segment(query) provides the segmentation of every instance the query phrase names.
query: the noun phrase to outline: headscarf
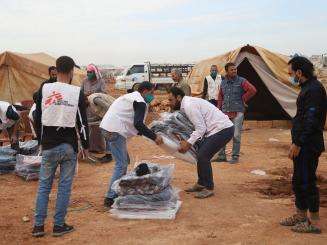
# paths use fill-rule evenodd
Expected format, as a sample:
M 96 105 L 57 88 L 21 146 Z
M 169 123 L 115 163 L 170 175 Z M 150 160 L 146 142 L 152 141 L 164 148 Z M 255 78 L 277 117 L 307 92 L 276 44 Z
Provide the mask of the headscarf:
M 93 72 L 91 71 L 95 72 L 95 73 L 97 80 L 101 79 L 102 77 L 101 73 L 100 73 L 98 68 L 93 64 L 89 64 L 86 69 L 88 72 Z

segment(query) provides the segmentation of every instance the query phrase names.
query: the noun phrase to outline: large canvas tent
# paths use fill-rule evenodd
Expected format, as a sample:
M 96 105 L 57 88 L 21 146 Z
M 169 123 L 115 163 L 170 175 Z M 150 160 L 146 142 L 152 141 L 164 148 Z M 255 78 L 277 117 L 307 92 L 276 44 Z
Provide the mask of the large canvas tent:
M 249 103 L 246 115 L 246 119 L 253 120 L 287 120 L 294 116 L 296 112 L 296 100 L 298 92 L 289 82 L 288 67 L 287 62 L 289 61 L 289 57 L 279 54 L 274 53 L 263 48 L 248 45 L 219 56 L 204 60 L 196 64 L 189 76 L 188 82 L 192 89 L 192 94 L 196 96 L 200 96 L 203 90 L 203 82 L 205 77 L 209 74 L 211 65 L 216 64 L 220 73 L 224 74 L 224 65 L 228 62 L 234 62 L 238 68 L 238 74 L 247 79 L 257 88 L 258 92 L 256 96 Z
M 56 59 L 44 53 L 25 54 L 10 52 L 4 52 L 0 54 L 0 100 L 14 103 L 26 100 L 31 100 L 34 92 L 39 88 L 41 83 L 48 78 L 48 67 L 55 65 L 55 61 Z M 73 84 L 79 85 L 85 74 L 82 70 L 75 69 Z

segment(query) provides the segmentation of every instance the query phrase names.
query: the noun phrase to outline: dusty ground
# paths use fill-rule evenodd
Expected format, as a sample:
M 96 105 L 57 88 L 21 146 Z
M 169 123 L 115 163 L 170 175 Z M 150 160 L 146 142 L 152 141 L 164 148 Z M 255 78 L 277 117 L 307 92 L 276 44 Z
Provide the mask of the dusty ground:
M 286 157 L 289 140 L 289 131 L 277 129 L 255 129 L 244 132 L 243 137 L 241 164 L 235 165 L 213 163 L 214 177 L 216 186 L 214 197 L 204 200 L 198 200 L 181 191 L 180 197 L 183 202 L 181 209 L 174 221 L 161 221 L 117 220 L 102 208 L 103 196 L 107 189 L 107 184 L 113 168 L 113 164 L 99 165 L 92 165 L 80 162 L 78 175 L 75 179 L 71 201 L 71 208 L 81 208 L 91 205 L 89 209 L 82 211 L 68 213 L 67 222 L 75 226 L 76 231 L 61 238 L 55 238 L 51 237 L 53 207 L 56 191 L 56 185 L 50 197 L 50 214 L 46 224 L 47 237 L 38 239 L 32 238 L 30 233 L 32 227 L 34 203 L 37 187 L 37 182 L 26 182 L 13 175 L 0 175 L 0 244 L 174 244 L 326 244 L 327 238 L 327 211 L 325 207 L 321 208 L 321 214 L 323 226 L 325 233 L 318 235 L 306 235 L 294 234 L 288 229 L 278 225 L 279 219 L 293 212 L 292 198 L 287 191 L 285 195 L 279 193 L 266 197 L 261 190 L 269 188 L 269 183 L 274 183 L 273 179 L 279 178 L 275 175 L 277 168 L 291 168 L 291 163 Z M 135 138 L 129 142 L 129 150 L 133 161 L 144 159 L 153 160 L 154 156 L 166 155 L 154 145 L 142 138 Z M 183 189 L 194 183 L 196 174 L 194 166 L 188 164 L 178 160 L 156 160 L 163 164 L 172 162 L 176 164 L 173 183 L 176 187 Z M 321 158 L 318 174 L 327 177 L 327 157 L 325 153 Z M 271 172 L 268 176 L 259 176 L 249 173 L 255 169 L 259 169 Z M 26 223 L 22 221 L 22 216 L 27 216 L 32 220 Z M 280 142 L 268 142 L 271 137 L 278 139 Z M 282 193 L 288 188 L 286 183 L 284 187 L 280 187 Z M 326 195 L 326 184 L 322 188 Z M 277 175 L 282 174 L 277 169 Z

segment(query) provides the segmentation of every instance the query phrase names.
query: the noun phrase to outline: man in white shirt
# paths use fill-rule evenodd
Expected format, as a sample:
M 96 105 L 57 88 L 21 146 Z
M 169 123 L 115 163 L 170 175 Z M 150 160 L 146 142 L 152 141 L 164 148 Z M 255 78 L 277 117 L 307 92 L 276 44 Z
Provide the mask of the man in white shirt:
M 197 164 L 198 180 L 194 186 L 186 190 L 186 192 L 196 192 L 195 198 L 206 198 L 215 195 L 213 191 L 214 187 L 211 163 L 211 158 L 232 139 L 234 132 L 234 128 L 233 124 L 226 115 L 208 101 L 198 98 L 186 96 L 181 89 L 175 87 L 170 89 L 169 100 L 171 109 L 176 110 L 180 110 L 185 113 L 189 120 L 193 123 L 195 130 L 187 141 L 181 141 L 179 151 L 183 153 L 187 152 L 196 142 L 202 140 L 198 152 Z
M 112 184 L 126 174 L 128 163 L 127 140 L 137 135 L 142 135 L 154 141 L 159 145 L 163 143 L 161 136 L 157 135 L 153 132 L 145 125 L 145 121 L 150 103 L 152 102 L 154 98 L 153 94 L 154 90 L 153 84 L 149 82 L 144 82 L 139 85 L 138 91 L 124 95 L 116 99 L 109 108 L 101 121 L 100 128 L 102 128 L 106 143 L 109 147 L 115 160 L 115 167 L 104 202 L 104 206 L 109 208 L 113 205 L 115 197 L 117 199 L 117 193 L 112 188 Z
M 14 106 L 9 103 L 5 101 L 0 101 L 0 135 L 3 130 L 7 131 L 9 138 L 10 138 L 11 146 L 14 149 L 18 149 L 18 128 L 20 120 L 20 116 L 19 113 Z

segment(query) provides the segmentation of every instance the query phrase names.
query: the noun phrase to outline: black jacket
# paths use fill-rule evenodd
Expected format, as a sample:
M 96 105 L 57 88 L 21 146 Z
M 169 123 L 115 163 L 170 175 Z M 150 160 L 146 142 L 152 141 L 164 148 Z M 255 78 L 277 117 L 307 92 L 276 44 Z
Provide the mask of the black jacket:
M 313 78 L 307 81 L 301 85 L 301 91 L 298 97 L 297 102 L 297 111 L 296 115 L 293 119 L 292 136 L 292 142 L 298 146 L 302 147 L 306 147 L 316 152 L 322 153 L 325 149 L 324 144 L 323 132 L 326 119 L 326 113 L 327 101 L 325 88 L 322 85 L 317 79 Z

